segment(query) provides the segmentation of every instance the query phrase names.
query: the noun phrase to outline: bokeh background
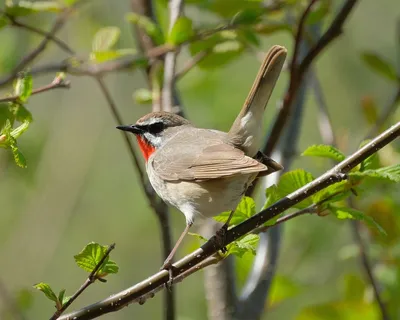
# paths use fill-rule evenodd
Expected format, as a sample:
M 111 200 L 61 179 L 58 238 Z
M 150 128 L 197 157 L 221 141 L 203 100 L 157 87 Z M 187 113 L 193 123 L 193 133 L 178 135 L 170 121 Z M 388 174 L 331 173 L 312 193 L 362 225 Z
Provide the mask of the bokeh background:
M 147 203 L 119 131 L 115 127 L 110 111 L 95 81 L 89 78 L 68 76 L 72 87 L 68 90 L 56 90 L 32 97 L 27 106 L 35 118 L 30 128 L 18 142 L 28 161 L 28 166 L 25 170 L 16 166 L 9 152 L 0 149 L 0 282 L 9 295 L 25 301 L 30 307 L 25 311 L 28 320 L 48 318 L 54 311 L 52 304 L 31 286 L 39 281 L 49 282 L 56 291 L 64 287 L 70 295 L 79 287 L 86 277 L 85 272 L 76 267 L 73 256 L 92 240 L 106 245 L 116 241 L 117 246 L 111 257 L 120 265 L 120 273 L 109 277 L 106 284 L 98 283 L 89 288 L 73 305 L 72 309 L 79 308 L 132 285 L 157 271 L 162 261 L 158 222 Z M 301 314 L 307 307 L 342 300 L 349 287 L 362 288 L 363 301 L 356 312 L 365 319 L 379 319 L 376 307 L 368 302 L 372 299 L 356 254 L 348 223 L 328 218 L 305 216 L 285 223 L 283 244 L 268 319 L 314 319 Z M 345 24 L 344 32 L 318 59 L 316 66 L 335 129 L 345 153 L 353 152 L 370 128 L 361 111 L 361 100 L 371 96 L 380 112 L 395 93 L 396 86 L 368 69 L 359 57 L 363 51 L 375 51 L 393 63 L 399 63 L 399 41 L 396 37 L 400 8 L 398 0 L 362 0 Z M 196 125 L 224 130 L 229 128 L 245 99 L 259 66 L 259 62 L 251 52 L 222 67 L 206 71 L 195 68 L 179 82 L 180 95 L 187 115 Z M 122 17 L 131 10 L 129 1 L 96 0 L 84 5 L 70 20 L 59 36 L 84 57 L 90 55 L 92 38 L 98 29 L 105 26 L 118 26 L 122 32 L 118 47 L 136 47 L 131 26 Z M 106 77 L 106 82 L 127 124 L 152 110 L 150 106 L 137 105 L 132 97 L 133 91 L 147 86 L 144 76 L 140 71 L 111 74 Z M 41 37 L 16 28 L 5 28 L 0 31 L 0 75 L 5 76 L 26 53 L 38 44 Z M 177 286 L 178 320 L 206 319 L 206 306 L 202 272 L 188 278 Z M 162 319 L 162 293 L 141 306 L 135 304 L 103 319 Z M 306 112 L 300 138 L 300 151 L 312 144 L 321 143 L 316 120 L 317 109 L 312 94 L 308 94 Z M 266 113 L 265 121 L 266 129 L 276 111 L 276 107 L 287 86 L 288 74 L 281 76 Z M 293 42 L 289 34 L 281 32 L 262 39 L 262 50 L 266 51 L 273 44 L 285 45 L 291 53 Z M 297 157 L 292 168 L 303 168 L 319 175 L 330 163 Z M 61 61 L 66 56 L 53 43 L 35 63 Z M 24 21 L 43 29 L 50 27 L 52 16 L 47 13 L 27 17 Z M 171 216 L 175 240 L 184 226 L 184 216 L 172 208 Z M 187 6 L 187 14 L 196 21 L 208 20 L 207 14 L 194 7 Z M 199 244 L 189 236 L 178 256 L 182 256 Z M 51 82 L 53 75 L 34 78 L 35 87 Z M 245 262 L 238 264 L 238 281 L 243 282 L 246 275 Z M 180 57 L 179 66 L 189 57 L 184 50 Z M 0 299 L 0 315 L 6 308 L 5 302 Z M 399 277 L 399 273 L 383 273 L 383 276 Z

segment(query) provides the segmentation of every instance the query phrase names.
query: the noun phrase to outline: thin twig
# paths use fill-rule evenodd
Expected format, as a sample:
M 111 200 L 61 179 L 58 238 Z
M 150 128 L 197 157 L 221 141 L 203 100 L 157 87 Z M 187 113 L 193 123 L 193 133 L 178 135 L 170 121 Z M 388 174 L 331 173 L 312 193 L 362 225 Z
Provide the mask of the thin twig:
M 177 277 L 214 254 L 223 247 L 238 239 L 296 204 L 304 200 L 319 191 L 333 184 L 341 181 L 347 178 L 347 173 L 364 160 L 400 136 L 400 121 L 397 124 L 391 127 L 331 169 L 316 179 L 278 201 L 274 204 L 238 225 L 230 229 L 226 232 L 224 241 L 217 241 L 215 235 L 201 247 L 174 264 L 175 272 Z M 92 319 L 103 314 L 115 311 L 133 302 L 143 301 L 142 297 L 151 293 L 163 286 L 169 281 L 169 271 L 163 270 L 155 274 L 141 282 L 125 290 L 103 300 L 79 310 L 63 316 L 59 319 Z
M 179 80 L 191 70 L 200 62 L 205 58 L 211 53 L 211 50 L 203 50 L 205 51 L 201 51 L 198 53 L 185 63 L 181 70 L 177 71 L 175 77 L 175 81 Z
M 39 54 L 45 50 L 49 42 L 52 41 L 52 37 L 61 29 L 74 9 L 71 8 L 66 9 L 58 16 L 49 32 L 47 33 L 45 37 L 36 48 L 26 55 L 18 64 L 9 75 L 4 78 L 0 80 L 0 87 L 10 83 L 14 79 L 15 79 L 18 73 L 31 63 L 32 63 L 35 58 L 39 56 Z
M 85 290 L 99 278 L 97 274 L 97 273 L 102 265 L 109 255 L 111 251 L 115 248 L 115 243 L 114 243 L 110 245 L 109 245 L 106 251 L 103 256 L 92 271 L 91 272 L 88 277 L 78 290 L 73 294 L 67 302 L 63 304 L 61 308 L 54 313 L 50 320 L 54 320 L 58 319 L 63 312 L 82 294 Z
M 58 77 L 56 77 L 51 83 L 33 90 L 32 89 L 31 95 L 35 95 L 41 93 L 55 89 L 61 89 L 59 88 L 68 89 L 70 88 L 70 81 L 63 80 L 62 78 Z M 13 102 L 18 101 L 20 97 L 17 95 L 13 95 L 8 97 L 0 98 L 0 103 L 3 102 Z
M 116 104 L 113 99 L 104 81 L 101 77 L 95 77 L 100 89 L 106 100 L 111 111 L 113 117 L 117 125 L 123 125 L 122 117 L 119 113 Z M 135 151 L 133 144 L 128 135 L 125 131 L 121 131 L 126 146 L 129 151 L 133 163 L 136 170 L 137 170 L 140 182 L 144 189 L 147 184 L 145 176 Z
M 52 41 L 56 44 L 63 50 L 67 53 L 71 55 L 74 55 L 75 53 L 66 43 L 55 36 L 54 35 L 33 26 L 28 25 L 17 20 L 12 16 L 6 13 L 2 10 L 0 10 L 0 12 L 3 12 L 10 21 L 12 26 L 18 27 L 45 37 Z
M 176 70 L 176 66 L 178 51 L 172 51 L 166 54 L 164 62 L 164 75 L 162 93 L 162 107 L 163 111 L 173 112 L 174 106 L 175 77 Z M 183 9 L 183 0 L 169 0 L 169 32 L 170 32 L 181 14 Z

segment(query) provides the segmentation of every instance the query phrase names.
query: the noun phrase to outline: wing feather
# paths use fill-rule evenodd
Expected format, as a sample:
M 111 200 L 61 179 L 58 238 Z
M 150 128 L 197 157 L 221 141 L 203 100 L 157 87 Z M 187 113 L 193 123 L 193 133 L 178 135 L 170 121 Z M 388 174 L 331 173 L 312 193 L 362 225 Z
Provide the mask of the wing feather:
M 269 170 L 267 166 L 256 160 L 245 155 L 243 151 L 232 146 L 224 141 L 225 133 L 202 129 L 197 129 L 193 128 L 190 132 L 182 132 L 170 140 L 168 144 L 155 152 L 154 156 L 150 158 L 148 163 L 163 180 L 169 181 L 186 180 L 184 181 L 206 180 L 215 179 L 237 175 L 256 173 Z M 196 152 L 193 151 L 196 147 Z

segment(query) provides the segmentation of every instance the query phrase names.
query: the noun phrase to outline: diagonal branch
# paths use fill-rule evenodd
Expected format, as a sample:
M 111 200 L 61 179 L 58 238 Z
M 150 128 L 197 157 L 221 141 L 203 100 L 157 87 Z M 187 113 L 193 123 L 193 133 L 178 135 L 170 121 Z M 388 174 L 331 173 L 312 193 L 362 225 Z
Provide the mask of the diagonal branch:
M 60 77 L 56 77 L 51 83 L 33 90 L 32 89 L 31 95 L 35 95 L 41 93 L 55 89 L 63 88 L 64 89 L 69 89 L 70 87 L 70 81 L 65 80 Z M 0 103 L 5 102 L 13 102 L 18 101 L 20 97 L 17 95 L 13 95 L 8 97 L 0 98 Z
M 217 240 L 214 236 L 201 247 L 183 258 L 174 264 L 176 272 L 176 276 L 179 276 L 216 253 L 224 246 L 238 239 L 299 202 L 309 197 L 319 191 L 333 184 L 341 181 L 347 178 L 347 173 L 353 168 L 373 154 L 400 136 L 400 122 L 399 122 L 391 127 L 321 176 L 278 201 L 274 204 L 240 224 L 227 231 L 226 236 L 223 242 Z M 131 303 L 136 302 L 140 299 L 142 302 L 149 297 L 154 296 L 155 292 L 160 291 L 169 280 L 169 272 L 165 270 L 159 272 L 139 283 L 125 290 L 75 312 L 63 316 L 59 319 L 92 319 L 103 314 L 116 311 Z

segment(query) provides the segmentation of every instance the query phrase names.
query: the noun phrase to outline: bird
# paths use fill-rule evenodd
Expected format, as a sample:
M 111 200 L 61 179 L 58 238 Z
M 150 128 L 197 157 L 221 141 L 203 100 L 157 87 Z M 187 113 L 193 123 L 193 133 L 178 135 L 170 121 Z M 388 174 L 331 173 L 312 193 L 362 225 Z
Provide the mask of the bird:
M 172 269 L 172 260 L 179 246 L 193 224 L 198 217 L 209 218 L 230 210 L 230 216 L 221 229 L 226 231 L 233 213 L 247 189 L 258 176 L 264 176 L 284 168 L 281 165 L 265 155 L 260 151 L 263 135 L 262 125 L 263 113 L 283 67 L 287 52 L 286 48 L 274 44 L 265 56 L 255 80 L 239 114 L 228 132 L 204 128 L 198 128 L 186 119 L 174 113 L 160 111 L 150 113 L 142 117 L 134 124 L 116 126 L 118 129 L 129 132 L 135 135 L 146 164 L 146 171 L 150 182 L 155 191 L 162 200 L 175 207 L 184 214 L 187 225 L 164 263 L 161 269 Z

